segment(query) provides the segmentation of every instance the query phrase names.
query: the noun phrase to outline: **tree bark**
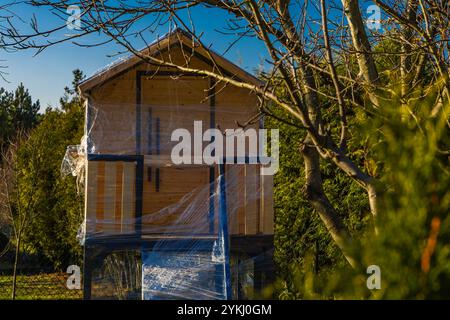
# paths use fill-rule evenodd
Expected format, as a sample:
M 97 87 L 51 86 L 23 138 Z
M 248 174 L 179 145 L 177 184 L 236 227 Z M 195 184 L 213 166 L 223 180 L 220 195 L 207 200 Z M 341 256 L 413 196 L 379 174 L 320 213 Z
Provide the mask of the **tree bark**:
M 324 157 L 332 160 L 338 168 L 339 168 L 364 188 L 365 188 L 367 193 L 369 202 L 370 210 L 372 214 L 374 219 L 375 233 L 378 233 L 376 226 L 376 219 L 378 215 L 378 202 L 377 198 L 378 192 L 376 182 L 374 178 L 369 175 L 365 173 L 347 156 L 335 145 L 330 140 L 328 148 Z
M 305 172 L 305 184 L 304 188 L 306 198 L 318 214 L 333 239 L 340 249 L 346 259 L 354 269 L 356 266 L 356 261 L 352 256 L 349 247 L 351 240 L 349 233 L 346 228 L 341 219 L 327 197 L 323 189 L 323 183 L 320 168 L 320 155 L 309 133 L 304 141 L 300 150 L 304 160 Z M 305 104 L 307 108 L 309 117 L 317 132 L 323 133 L 320 105 L 315 88 L 314 76 L 311 69 L 307 67 L 301 67 L 301 76 L 303 85 L 303 92 Z
M 21 236 L 21 232 L 19 232 L 17 239 L 17 241 L 15 251 L 15 257 L 13 269 L 12 289 L 11 298 L 14 301 L 16 296 L 17 272 L 20 256 L 20 252 Z
M 316 210 L 331 236 L 342 252 L 344 256 L 351 266 L 354 268 L 356 267 L 356 262 L 351 253 L 349 247 L 351 240 L 349 233 L 339 216 L 324 192 L 322 185 L 322 176 L 321 178 L 319 155 L 308 136 L 304 142 L 300 150 L 304 159 L 305 173 L 306 182 L 304 189 L 306 198 L 313 207 Z
M 407 41 L 402 42 L 402 53 L 400 56 L 401 85 L 401 93 L 404 100 L 407 98 L 409 91 L 412 87 L 413 76 L 412 67 L 412 61 L 411 52 L 412 48 L 410 43 L 412 39 L 414 31 L 407 25 L 401 25 L 403 38 Z M 407 0 L 406 7 L 406 16 L 409 22 L 412 23 L 416 20 L 416 13 L 418 5 L 416 0 Z
M 358 0 L 341 0 L 343 5 L 345 14 L 349 25 L 353 45 L 356 52 L 356 56 L 359 68 L 360 76 L 365 83 L 370 100 L 375 106 L 379 106 L 380 102 L 375 90 L 376 86 L 379 82 L 379 78 L 376 66 L 372 56 L 372 51 L 365 29 L 364 24 L 358 2 Z

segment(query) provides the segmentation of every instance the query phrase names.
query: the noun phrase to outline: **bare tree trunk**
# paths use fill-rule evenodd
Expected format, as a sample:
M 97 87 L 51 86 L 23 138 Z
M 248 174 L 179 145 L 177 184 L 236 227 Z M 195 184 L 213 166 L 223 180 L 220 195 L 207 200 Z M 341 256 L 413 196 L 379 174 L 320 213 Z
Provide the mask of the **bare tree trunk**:
M 335 164 L 349 176 L 366 189 L 368 196 L 370 208 L 372 214 L 375 220 L 378 214 L 377 195 L 378 193 L 375 179 L 364 172 L 336 146 L 330 146 L 331 152 L 329 152 L 324 156 L 330 158 Z
M 341 219 L 327 197 L 323 189 L 323 183 L 320 168 L 320 156 L 314 143 L 308 134 L 302 145 L 300 151 L 304 160 L 306 182 L 304 188 L 306 198 L 318 214 L 329 232 L 331 236 L 338 246 L 346 259 L 352 267 L 356 268 L 356 261 L 352 256 L 348 248 L 350 243 L 350 236 L 346 228 Z M 319 100 L 315 91 L 316 87 L 314 80 L 314 76 L 311 69 L 307 67 L 301 67 L 301 73 L 302 83 L 304 84 L 303 89 L 304 100 L 312 123 L 320 134 L 323 130 Z
M 17 241 L 15 251 L 15 257 L 13 269 L 13 275 L 11 299 L 14 300 L 15 300 L 16 295 L 17 279 L 17 271 L 20 258 L 20 252 L 21 236 L 21 232 L 19 232 L 17 239 Z
M 371 48 L 365 29 L 364 24 L 358 2 L 358 0 L 341 0 L 343 5 L 346 17 L 349 25 L 352 38 L 352 42 L 355 50 L 356 50 L 356 56 L 359 68 L 360 76 L 365 83 L 370 100 L 375 106 L 379 106 L 379 100 L 376 94 L 375 86 L 379 83 L 379 79 L 377 69 L 372 54 Z
M 350 236 L 345 226 L 324 192 L 321 178 L 319 154 L 308 137 L 305 140 L 303 145 L 300 150 L 304 159 L 306 184 L 305 182 L 305 192 L 306 198 L 317 212 L 322 220 L 331 236 L 340 249 L 345 257 L 352 267 L 356 268 L 356 262 L 349 251 L 348 247 L 351 242 Z
M 403 37 L 406 41 L 402 42 L 402 53 L 400 56 L 401 85 L 401 90 L 402 98 L 406 100 L 408 93 L 412 86 L 413 75 L 412 68 L 412 59 L 411 54 L 412 48 L 410 43 L 412 39 L 413 35 L 413 31 L 409 26 L 403 25 L 402 28 L 402 33 Z M 406 16 L 409 22 L 412 23 L 416 20 L 416 13 L 418 5 L 416 0 L 407 0 L 406 7 Z

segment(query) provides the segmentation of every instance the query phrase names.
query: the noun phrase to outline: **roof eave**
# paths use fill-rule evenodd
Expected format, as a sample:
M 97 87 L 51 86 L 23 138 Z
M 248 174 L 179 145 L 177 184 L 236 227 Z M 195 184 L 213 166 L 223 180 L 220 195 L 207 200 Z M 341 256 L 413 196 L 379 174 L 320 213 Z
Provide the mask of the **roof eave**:
M 78 88 L 81 94 L 84 95 L 97 86 L 102 84 L 115 75 L 128 69 L 142 62 L 142 59 L 135 55 L 112 66 L 95 74 L 79 84 Z M 207 50 L 201 47 L 201 51 L 209 52 L 214 58 L 221 62 L 221 67 L 238 75 L 241 80 L 251 83 L 259 87 L 264 86 L 265 82 L 259 79 L 250 73 L 244 70 L 232 62 L 211 50 Z M 168 42 L 169 38 L 176 36 L 178 32 L 182 37 L 176 39 L 182 41 L 184 45 L 192 46 L 192 37 L 187 32 L 180 29 L 177 29 L 163 36 L 147 47 L 139 52 L 142 53 L 154 54 L 165 46 L 162 44 L 166 41 L 168 46 L 175 45 L 177 42 Z

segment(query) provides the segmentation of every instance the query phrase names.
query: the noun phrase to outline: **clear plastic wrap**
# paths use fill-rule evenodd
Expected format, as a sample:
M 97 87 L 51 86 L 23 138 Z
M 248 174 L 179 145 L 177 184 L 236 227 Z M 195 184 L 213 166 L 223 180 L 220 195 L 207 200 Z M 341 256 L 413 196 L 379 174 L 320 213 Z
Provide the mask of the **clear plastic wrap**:
M 189 76 L 153 76 L 145 69 L 121 74 L 87 92 L 85 137 L 79 146 L 69 146 L 62 165 L 62 173 L 73 175 L 84 182 L 85 206 L 85 218 L 78 237 L 85 248 L 85 297 L 101 299 L 225 299 L 249 297 L 250 293 L 268 283 L 272 273 L 271 253 L 273 241 L 273 223 L 272 176 L 261 174 L 263 166 L 260 160 L 266 156 L 265 133 L 261 135 L 262 120 L 258 116 L 256 97 L 245 90 L 230 87 L 204 78 Z
M 260 249 L 257 243 L 249 241 L 241 245 L 237 242 L 242 238 L 257 239 L 271 234 L 270 222 L 263 221 L 264 217 L 261 212 L 253 214 L 245 208 L 260 210 L 262 186 L 244 182 L 253 178 L 255 182 L 261 178 L 258 170 L 252 170 L 259 165 L 247 165 L 231 164 L 225 166 L 225 173 L 208 184 L 197 186 L 187 193 L 179 196 L 171 203 L 153 211 L 145 211 L 140 218 L 132 217 L 120 220 L 87 216 L 85 224 L 84 244 L 89 244 L 94 248 L 107 248 L 114 252 L 123 248 L 132 248 L 140 252 L 140 259 L 135 262 L 141 266 L 141 283 L 140 290 L 142 299 L 227 299 L 227 291 L 233 290 L 234 286 L 253 287 L 253 275 L 238 279 L 236 275 L 226 273 L 225 268 L 228 263 L 229 272 L 237 272 L 238 266 L 231 266 L 231 260 L 236 259 L 244 251 L 243 258 L 239 261 L 241 272 L 253 274 L 253 257 L 245 253 L 246 245 L 253 245 L 259 250 L 258 254 L 271 250 L 270 243 L 265 241 Z M 120 286 L 113 279 L 127 279 L 127 276 L 118 277 L 113 274 L 137 274 L 123 263 L 116 263 L 115 267 L 109 264 L 106 273 L 98 277 L 95 283 L 104 283 L 97 292 L 96 297 L 103 297 L 106 282 L 110 284 L 113 292 L 123 292 L 113 297 L 120 298 L 131 297 L 124 294 L 123 287 L 129 288 L 130 279 Z M 220 227 L 222 193 L 226 194 L 226 212 L 227 234 Z M 105 186 L 104 195 L 113 192 L 114 187 Z M 227 241 L 232 244 L 226 249 L 223 243 Z M 254 175 L 243 176 L 246 171 L 251 171 Z M 259 271 L 273 272 L 270 267 Z M 253 289 L 242 289 L 241 292 L 252 292 Z M 108 261 L 118 258 L 111 254 Z M 263 223 L 268 224 L 265 231 Z M 225 180 L 224 184 L 220 184 L 221 179 Z M 250 193 L 248 188 L 255 188 Z M 231 283 L 234 276 L 236 283 Z M 105 202 L 113 200 L 105 198 Z M 265 219 L 273 219 L 271 215 Z
M 66 148 L 66 152 L 63 159 L 61 166 L 61 172 L 64 177 L 70 175 L 76 177 L 77 192 L 80 193 L 83 191 L 84 187 L 85 172 L 86 158 L 86 149 L 85 138 L 83 138 L 80 145 L 70 145 Z

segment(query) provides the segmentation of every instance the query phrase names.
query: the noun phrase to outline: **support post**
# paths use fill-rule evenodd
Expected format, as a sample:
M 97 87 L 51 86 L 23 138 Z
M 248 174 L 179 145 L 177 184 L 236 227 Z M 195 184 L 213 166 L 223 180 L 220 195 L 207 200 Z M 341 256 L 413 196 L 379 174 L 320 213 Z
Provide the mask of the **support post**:
M 231 286 L 230 258 L 229 241 L 228 225 L 227 208 L 226 194 L 225 171 L 225 163 L 220 163 L 219 166 L 219 235 L 219 241 L 221 241 L 222 247 L 224 254 L 224 262 L 223 266 L 224 270 L 223 277 L 224 275 L 224 284 L 225 298 L 230 301 L 232 297 Z
M 86 300 L 90 300 L 91 298 L 91 294 L 92 274 L 92 264 L 90 260 L 91 259 L 91 255 L 89 251 L 88 245 L 86 240 L 84 247 L 83 271 L 83 299 Z
M 212 234 L 214 233 L 214 218 L 215 206 L 214 202 L 215 182 L 215 166 L 211 166 L 209 170 L 209 181 L 210 185 L 209 192 L 209 217 L 208 215 L 209 223 L 209 233 Z M 210 77 L 209 82 L 209 88 L 208 92 L 210 107 L 210 129 L 214 129 L 216 126 L 216 104 L 215 89 L 216 83 L 214 79 Z M 214 142 L 216 138 L 213 136 L 210 142 Z M 212 152 L 212 155 L 215 156 L 215 148 Z

